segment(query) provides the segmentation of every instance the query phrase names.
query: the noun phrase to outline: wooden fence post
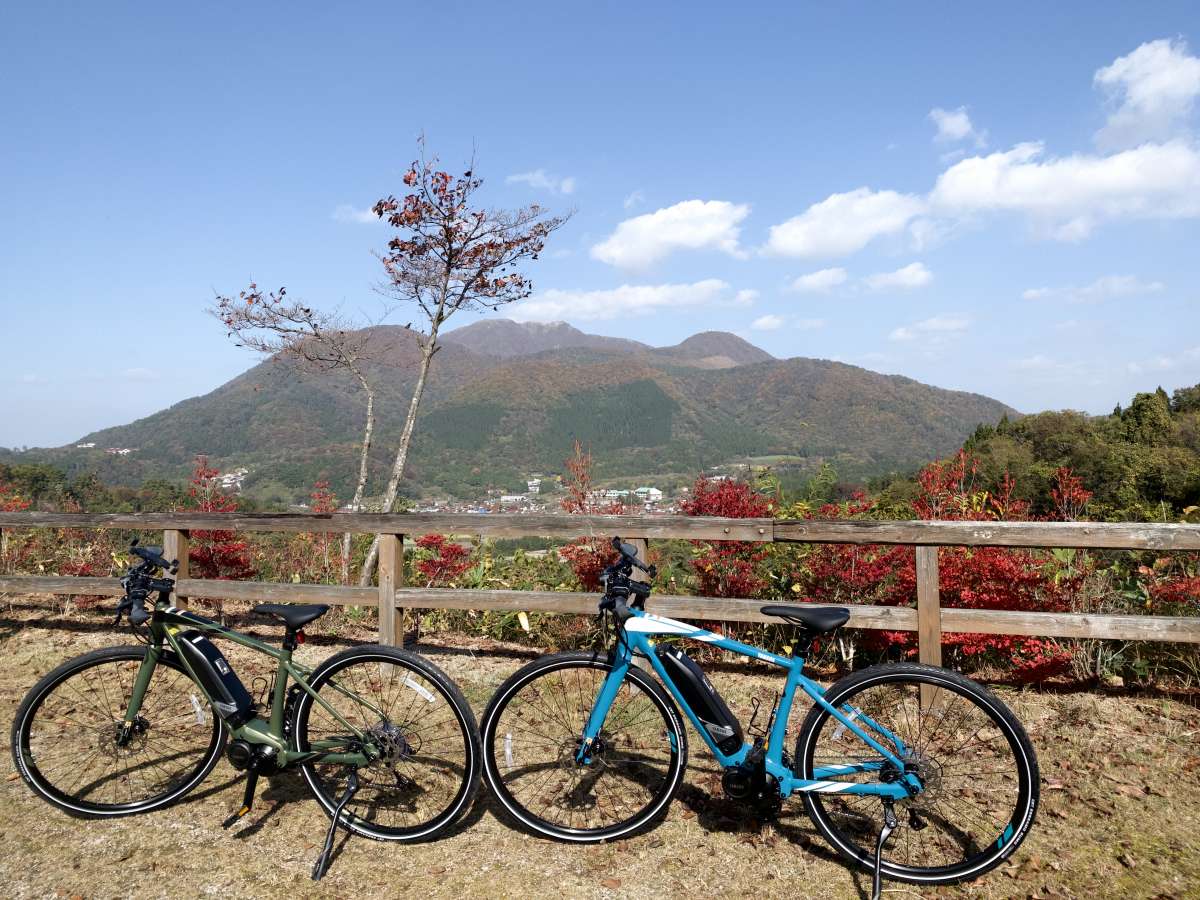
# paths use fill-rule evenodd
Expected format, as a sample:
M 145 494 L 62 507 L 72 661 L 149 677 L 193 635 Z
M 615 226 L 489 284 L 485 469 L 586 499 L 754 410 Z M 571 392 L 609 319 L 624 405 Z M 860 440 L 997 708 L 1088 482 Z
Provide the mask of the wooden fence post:
M 637 559 L 644 564 L 647 562 L 648 550 L 648 540 L 643 538 L 637 538 L 626 541 L 637 548 Z M 633 580 L 644 582 L 649 581 L 648 575 L 635 568 L 632 575 Z
M 942 629 L 939 586 L 938 550 L 936 546 L 919 545 L 915 548 L 916 562 L 918 655 L 920 662 L 939 667 L 942 663 L 941 646 Z M 935 689 L 931 686 L 922 685 L 921 690 L 921 705 L 926 708 L 931 704 Z
M 379 539 L 378 562 L 378 579 L 379 599 L 378 603 L 379 641 L 383 645 L 401 646 L 403 642 L 403 610 L 396 610 L 396 588 L 403 585 L 403 535 L 389 534 L 380 534 Z
M 173 530 L 169 529 L 164 531 L 163 551 L 164 557 L 167 561 L 178 560 L 179 566 L 176 575 L 177 580 L 189 578 L 189 532 L 182 530 Z M 175 592 L 175 601 L 177 608 L 187 609 L 187 597 Z

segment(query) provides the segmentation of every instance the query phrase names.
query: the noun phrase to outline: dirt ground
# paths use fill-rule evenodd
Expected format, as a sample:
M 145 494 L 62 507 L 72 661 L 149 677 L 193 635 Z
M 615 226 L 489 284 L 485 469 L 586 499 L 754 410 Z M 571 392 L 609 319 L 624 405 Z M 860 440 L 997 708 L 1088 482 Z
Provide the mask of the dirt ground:
M 516 831 L 501 819 L 484 791 L 456 832 L 426 845 L 391 845 L 340 835 L 332 870 L 319 885 L 308 878 L 328 821 L 296 773 L 261 781 L 256 807 L 243 823 L 226 832 L 220 824 L 241 803 L 241 775 L 222 760 L 204 785 L 178 806 L 144 816 L 108 821 L 74 820 L 37 799 L 17 776 L 7 749 L 0 759 L 0 880 L 8 897 L 392 897 L 657 897 L 671 895 L 859 898 L 869 895 L 869 875 L 848 869 L 810 825 L 799 802 L 789 802 L 777 823 L 762 827 L 743 809 L 720 795 L 716 767 L 694 734 L 688 779 L 663 823 L 647 834 L 609 845 L 581 847 L 548 842 Z M 1032 734 L 1043 774 L 1042 806 L 1033 833 L 1009 863 L 969 886 L 930 892 L 924 896 L 1019 897 L 1200 897 L 1200 708 L 1164 697 L 999 690 Z M 6 729 L 22 696 L 38 677 L 63 660 L 96 647 L 129 643 L 129 635 L 111 628 L 108 612 L 81 613 L 59 600 L 0 597 L 0 718 Z M 529 649 L 447 635 L 424 635 L 419 648 L 458 681 L 479 715 L 498 682 L 535 655 Z M 731 664 L 709 674 L 744 722 L 752 693 L 768 702 L 781 679 Z M 311 628 L 302 659 L 311 663 L 372 635 L 336 614 L 326 628 Z M 225 649 L 247 685 L 261 666 L 237 647 Z M 884 884 L 887 897 L 924 895 L 908 885 Z M 276 630 L 258 623 L 248 630 L 270 637 Z

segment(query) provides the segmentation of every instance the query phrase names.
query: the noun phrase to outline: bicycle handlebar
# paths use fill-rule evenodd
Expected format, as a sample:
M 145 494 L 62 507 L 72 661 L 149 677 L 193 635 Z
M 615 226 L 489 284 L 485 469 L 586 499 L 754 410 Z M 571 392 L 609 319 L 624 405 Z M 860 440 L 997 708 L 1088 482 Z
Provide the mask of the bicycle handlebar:
M 121 580 L 125 590 L 125 595 L 117 606 L 114 624 L 119 624 L 122 616 L 127 613 L 131 624 L 138 626 L 145 624 L 151 617 L 151 613 L 144 607 L 150 592 L 168 593 L 174 589 L 174 579 L 169 577 L 163 578 L 154 577 L 158 570 L 164 570 L 170 575 L 176 574 L 179 566 L 179 560 L 169 562 L 163 557 L 161 548 L 150 546 L 139 546 L 135 538 L 130 545 L 131 553 L 144 561 L 140 564 L 131 568 Z

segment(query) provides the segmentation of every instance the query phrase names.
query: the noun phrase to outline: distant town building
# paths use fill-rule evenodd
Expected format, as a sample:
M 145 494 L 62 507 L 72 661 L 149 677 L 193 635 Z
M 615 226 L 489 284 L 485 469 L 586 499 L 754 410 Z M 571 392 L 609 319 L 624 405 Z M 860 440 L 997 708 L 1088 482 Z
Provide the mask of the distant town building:
M 541 478 L 533 478 L 527 481 L 528 494 L 539 494 L 540 492 Z
M 112 455 L 126 456 L 136 451 L 137 448 L 118 448 L 115 447 L 111 448 L 106 448 L 105 453 Z
M 220 487 L 225 490 L 241 491 L 245 477 L 250 472 L 244 466 L 218 476 L 217 481 Z
M 76 448 L 85 449 L 89 449 L 97 447 L 95 442 L 89 442 L 87 443 L 80 443 L 76 445 L 75 444 Z

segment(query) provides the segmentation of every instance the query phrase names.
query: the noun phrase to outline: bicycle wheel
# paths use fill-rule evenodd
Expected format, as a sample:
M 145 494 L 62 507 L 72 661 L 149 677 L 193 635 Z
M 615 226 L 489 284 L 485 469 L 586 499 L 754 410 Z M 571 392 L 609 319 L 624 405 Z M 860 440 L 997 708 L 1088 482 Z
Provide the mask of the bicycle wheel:
M 121 732 L 134 682 L 148 648 L 129 646 L 98 650 L 63 663 L 40 680 L 25 697 L 16 714 L 11 733 L 11 746 L 18 773 L 39 796 L 68 813 L 91 817 L 119 816 L 150 811 L 177 801 L 206 777 L 220 757 L 226 731 L 201 692 L 170 652 L 159 659 L 129 737 L 122 742 Z
M 434 665 L 414 654 L 382 645 L 350 649 L 326 660 L 315 672 L 309 686 L 343 719 L 360 730 L 383 752 L 378 760 L 358 770 L 360 789 L 341 814 L 341 824 L 355 833 L 380 840 L 411 841 L 430 838 L 451 825 L 469 805 L 479 785 L 480 738 L 472 710 L 453 681 Z M 306 692 L 301 694 L 292 719 L 297 749 L 308 752 L 317 741 L 338 741 L 347 737 L 346 726 Z M 301 765 L 303 776 L 326 813 L 332 817 L 351 771 L 344 765 L 317 761 Z
M 829 703 L 853 716 L 855 709 L 900 738 L 909 749 L 902 761 L 927 785 L 922 794 L 895 803 L 899 826 L 885 846 L 881 872 L 890 879 L 922 884 L 948 884 L 971 880 L 992 869 L 1016 850 L 1033 824 L 1040 792 L 1037 760 L 1026 733 L 1010 711 L 993 693 L 957 673 L 926 665 L 900 664 L 871 667 L 836 682 L 824 696 Z M 845 855 L 868 870 L 873 870 L 875 845 L 882 819 L 880 798 L 847 795 L 832 787 L 803 793 L 808 814 L 825 838 Z M 858 761 L 880 761 L 880 756 L 821 706 L 811 708 L 797 741 L 796 774 L 811 780 L 815 769 Z M 826 778 L 827 783 L 876 782 L 889 775 L 886 767 L 880 771 Z M 929 696 L 921 703 L 922 687 Z
M 509 814 L 533 832 L 563 841 L 598 842 L 630 835 L 654 822 L 667 808 L 683 777 L 687 756 L 686 734 L 677 710 L 663 689 L 637 667 L 630 668 L 592 750 L 593 762 L 583 766 L 574 761 L 591 708 L 611 667 L 605 658 L 590 653 L 563 653 L 542 657 L 519 670 L 500 687 L 485 711 L 483 725 L 485 774 L 492 791 Z

